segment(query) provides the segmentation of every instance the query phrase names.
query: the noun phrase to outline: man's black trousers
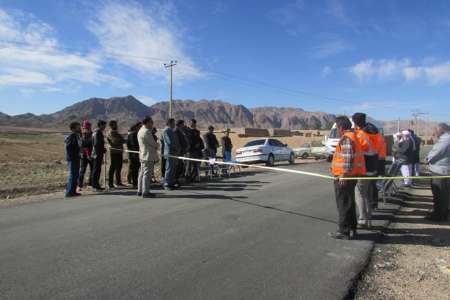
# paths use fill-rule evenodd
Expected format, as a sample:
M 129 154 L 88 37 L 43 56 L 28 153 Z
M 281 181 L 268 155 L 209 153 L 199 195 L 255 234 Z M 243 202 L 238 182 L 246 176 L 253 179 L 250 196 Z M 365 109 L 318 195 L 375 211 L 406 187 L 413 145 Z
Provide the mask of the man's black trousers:
M 92 178 L 92 187 L 95 188 L 100 188 L 100 181 L 101 171 L 103 160 L 103 155 L 98 155 L 97 157 L 93 159 L 93 167 L 91 176 Z
M 113 187 L 114 177 L 116 178 L 116 184 L 118 185 L 122 185 L 121 176 L 122 167 L 123 163 L 123 154 L 121 153 L 111 153 L 110 156 L 111 161 L 110 162 L 109 174 L 108 181 L 109 187 Z
M 338 180 L 334 180 L 334 187 L 335 193 L 338 212 L 338 227 L 340 232 L 345 234 L 349 234 L 350 230 L 355 230 L 357 226 L 356 210 L 355 201 L 355 192 L 356 180 L 347 180 L 343 186 L 340 185 Z
M 449 211 L 450 187 L 450 179 L 432 179 L 431 184 L 431 190 L 432 188 L 434 207 L 433 205 L 432 217 L 437 220 L 444 221 L 448 220 Z M 440 174 L 432 173 L 433 176 L 440 176 Z
M 89 167 L 89 171 L 88 184 L 90 186 L 92 186 L 92 178 L 93 166 L 93 162 L 91 158 L 90 158 L 85 157 L 81 158 L 81 163 L 79 177 L 78 181 L 78 185 L 81 189 L 83 186 L 84 182 L 84 178 L 88 167 Z

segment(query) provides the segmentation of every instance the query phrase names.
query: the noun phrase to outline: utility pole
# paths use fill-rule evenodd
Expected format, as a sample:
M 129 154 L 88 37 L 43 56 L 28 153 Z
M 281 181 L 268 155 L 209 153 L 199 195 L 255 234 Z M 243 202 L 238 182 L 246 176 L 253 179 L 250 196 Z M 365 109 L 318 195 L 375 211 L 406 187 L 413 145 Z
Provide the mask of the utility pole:
M 400 132 L 400 117 L 398 117 L 397 124 L 397 132 Z
M 426 115 L 426 113 L 421 112 L 421 111 L 417 109 L 412 111 L 412 115 L 414 119 L 415 127 L 415 133 L 418 137 L 419 135 L 419 123 L 418 125 L 419 116 L 424 115 Z
M 170 63 L 164 65 L 165 68 L 170 70 L 169 92 L 169 118 L 172 118 L 173 114 L 173 73 L 173 68 L 177 63 L 177 61 L 175 61 L 171 60 Z

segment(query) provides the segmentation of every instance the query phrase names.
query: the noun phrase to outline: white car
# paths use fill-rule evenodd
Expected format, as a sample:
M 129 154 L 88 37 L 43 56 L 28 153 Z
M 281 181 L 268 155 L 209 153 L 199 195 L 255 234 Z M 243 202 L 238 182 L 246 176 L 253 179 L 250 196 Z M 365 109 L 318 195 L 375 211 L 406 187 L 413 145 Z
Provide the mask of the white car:
M 297 157 L 304 159 L 308 158 L 311 155 L 312 151 L 311 144 L 307 143 L 306 143 L 301 146 L 301 147 L 293 149 L 293 150 Z
M 291 164 L 295 164 L 295 154 L 293 150 L 278 140 L 270 138 L 266 138 L 264 139 L 259 139 L 248 142 L 244 147 L 236 150 L 236 161 L 240 163 L 265 163 L 269 166 L 273 166 L 275 162 L 280 161 L 287 161 Z

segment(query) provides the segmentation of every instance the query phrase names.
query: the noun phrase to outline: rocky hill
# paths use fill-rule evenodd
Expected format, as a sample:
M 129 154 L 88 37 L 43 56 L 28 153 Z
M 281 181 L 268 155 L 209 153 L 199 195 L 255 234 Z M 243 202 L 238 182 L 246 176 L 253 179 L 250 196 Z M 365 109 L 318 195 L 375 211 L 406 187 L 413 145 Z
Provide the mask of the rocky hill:
M 335 115 L 319 112 L 308 112 L 298 108 L 262 107 L 251 109 L 252 112 L 255 126 L 261 128 L 279 128 L 302 129 L 322 129 L 331 128 L 332 124 L 334 123 Z
M 209 125 L 213 125 L 219 128 L 230 127 L 236 128 L 245 127 L 270 128 L 311 129 L 325 129 L 330 127 L 334 119 L 335 115 L 319 112 L 309 112 L 296 108 L 286 108 L 268 107 L 254 108 L 250 110 L 244 106 L 227 103 L 219 100 L 175 100 L 173 106 L 174 118 L 187 120 L 196 117 L 201 128 L 205 128 Z M 0 125 L 27 127 L 60 128 L 73 121 L 87 119 L 93 122 L 99 119 L 109 120 L 114 119 L 119 121 L 122 126 L 128 126 L 148 115 L 153 118 L 157 127 L 163 127 L 168 115 L 168 102 L 160 102 L 148 107 L 132 96 L 116 97 L 107 99 L 97 98 L 92 98 L 79 102 L 53 114 L 41 115 L 26 114 L 14 116 L 0 114 Z

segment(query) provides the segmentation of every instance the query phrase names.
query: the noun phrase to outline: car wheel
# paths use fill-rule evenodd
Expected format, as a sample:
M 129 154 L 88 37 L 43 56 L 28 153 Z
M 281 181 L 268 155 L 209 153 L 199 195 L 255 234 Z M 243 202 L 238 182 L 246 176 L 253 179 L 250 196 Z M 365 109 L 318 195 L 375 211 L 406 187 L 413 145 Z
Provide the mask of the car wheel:
M 294 153 L 291 153 L 290 156 L 289 160 L 289 164 L 293 165 L 294 163 L 295 165 L 295 157 Z
M 266 164 L 266 166 L 273 166 L 274 164 L 274 158 L 273 154 L 269 154 Z
M 303 159 L 307 159 L 309 155 L 308 156 L 308 152 L 307 154 L 306 152 L 302 154 L 301 157 Z

